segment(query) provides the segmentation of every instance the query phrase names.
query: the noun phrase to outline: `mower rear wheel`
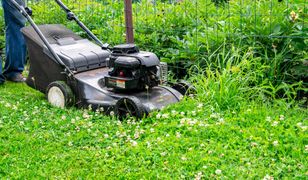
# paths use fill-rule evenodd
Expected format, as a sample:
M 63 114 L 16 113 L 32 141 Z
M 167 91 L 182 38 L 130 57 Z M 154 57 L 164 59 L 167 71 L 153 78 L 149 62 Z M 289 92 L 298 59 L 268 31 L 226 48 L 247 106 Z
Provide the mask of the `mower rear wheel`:
M 71 89 L 65 82 L 61 81 L 56 81 L 49 84 L 46 91 L 46 97 L 49 103 L 54 106 L 56 107 L 63 108 L 68 107 L 73 105 L 74 101 L 74 95 Z
M 146 113 L 145 114 L 145 110 L 142 104 L 138 98 L 134 97 L 125 97 L 118 100 L 115 106 L 115 115 L 121 120 L 122 120 L 129 117 L 134 117 L 138 119 L 140 119 L 144 117 Z
M 180 82 L 174 84 L 172 87 L 174 89 L 181 93 L 182 95 L 187 96 L 196 94 L 196 90 L 194 86 L 188 82 L 183 80 L 178 81 Z

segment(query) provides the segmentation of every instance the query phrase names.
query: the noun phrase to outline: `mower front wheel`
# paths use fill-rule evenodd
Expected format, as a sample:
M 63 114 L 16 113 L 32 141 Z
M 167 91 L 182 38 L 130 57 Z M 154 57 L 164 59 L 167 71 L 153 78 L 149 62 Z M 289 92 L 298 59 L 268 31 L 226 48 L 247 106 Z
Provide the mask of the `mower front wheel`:
M 187 96 L 196 94 L 196 89 L 193 85 L 186 81 L 182 80 L 180 80 L 180 81 L 172 85 L 172 88 L 176 90 L 182 94 L 182 95 Z
M 49 84 L 46 91 L 46 97 L 49 103 L 54 106 L 56 107 L 63 108 L 71 106 L 74 104 L 74 95 L 71 89 L 65 82 L 61 81 L 56 81 Z
M 134 97 L 125 97 L 118 100 L 115 106 L 115 115 L 121 120 L 122 120 L 129 117 L 134 117 L 138 119 L 140 119 L 144 117 L 146 113 L 144 108 L 142 104 L 138 98 Z

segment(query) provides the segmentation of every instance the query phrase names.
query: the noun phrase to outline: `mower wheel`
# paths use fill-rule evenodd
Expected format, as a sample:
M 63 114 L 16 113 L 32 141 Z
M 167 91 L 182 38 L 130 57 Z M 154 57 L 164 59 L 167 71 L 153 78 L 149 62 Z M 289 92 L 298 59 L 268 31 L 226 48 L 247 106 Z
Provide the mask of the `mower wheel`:
M 134 117 L 138 119 L 140 119 L 144 117 L 146 113 L 145 114 L 145 110 L 142 104 L 138 98 L 134 97 L 125 97 L 118 100 L 115 106 L 115 115 L 121 120 L 122 120 L 128 117 Z
M 196 94 L 196 90 L 194 86 L 188 82 L 183 80 L 181 80 L 177 83 L 173 84 L 172 88 L 176 90 L 182 94 L 182 95 L 187 96 Z
M 74 95 L 71 89 L 65 82 L 61 81 L 56 81 L 49 84 L 46 91 L 46 97 L 49 103 L 54 106 L 56 107 L 63 108 L 68 107 L 74 104 Z

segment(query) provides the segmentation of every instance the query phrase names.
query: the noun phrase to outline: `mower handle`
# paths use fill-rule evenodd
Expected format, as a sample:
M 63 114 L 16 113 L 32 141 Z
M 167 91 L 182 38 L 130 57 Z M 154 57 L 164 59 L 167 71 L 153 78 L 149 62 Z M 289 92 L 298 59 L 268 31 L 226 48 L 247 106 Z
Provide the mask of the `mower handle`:
M 55 0 L 58 5 L 65 11 L 67 15 L 67 19 L 70 21 L 74 20 L 88 35 L 90 37 L 103 49 L 108 50 L 110 50 L 109 44 L 105 43 L 103 43 L 99 40 L 97 36 L 96 36 L 85 26 L 71 10 L 60 0 Z
M 56 2 L 66 13 L 71 12 L 71 10 L 60 0 L 55 0 Z

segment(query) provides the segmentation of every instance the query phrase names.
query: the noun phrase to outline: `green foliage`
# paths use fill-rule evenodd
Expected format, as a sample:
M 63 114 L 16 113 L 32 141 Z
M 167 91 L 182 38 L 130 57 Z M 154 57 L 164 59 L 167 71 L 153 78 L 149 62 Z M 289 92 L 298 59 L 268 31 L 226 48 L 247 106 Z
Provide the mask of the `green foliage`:
M 210 58 L 215 52 L 220 55 L 221 45 L 227 49 L 234 48 L 240 50 L 238 56 L 243 56 L 242 52 L 250 51 L 257 57 L 263 60 L 262 66 L 269 67 L 262 75 L 270 80 L 272 84 L 278 85 L 282 82 L 290 83 L 302 81 L 306 84 L 308 79 L 307 54 L 308 50 L 307 5 L 302 1 L 279 2 L 275 0 L 245 1 L 239 0 L 222 3 L 222 7 L 215 4 L 223 1 L 200 0 L 186 1 L 180 1 L 173 3 L 158 1 L 142 1 L 133 4 L 134 20 L 136 43 L 143 49 L 155 52 L 163 60 L 175 65 L 182 64 L 186 67 L 193 65 L 199 65 L 203 68 L 208 67 L 209 63 L 213 67 L 225 66 L 227 62 L 216 64 Z M 80 18 L 100 39 L 113 45 L 125 42 L 124 14 L 122 1 L 105 0 L 101 1 L 85 1 L 67 3 Z M 64 12 L 53 2 L 40 1 L 39 3 L 29 4 L 33 9 L 35 21 L 39 24 L 46 23 L 58 23 L 65 24 L 79 34 L 86 37 L 84 32 L 74 24 L 66 21 Z M 3 20 L 1 19 L 0 24 L 3 28 Z M 0 47 L 4 47 L 2 41 Z

